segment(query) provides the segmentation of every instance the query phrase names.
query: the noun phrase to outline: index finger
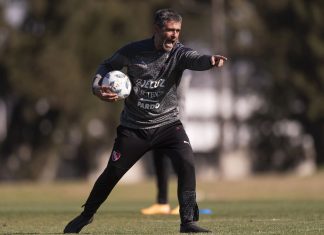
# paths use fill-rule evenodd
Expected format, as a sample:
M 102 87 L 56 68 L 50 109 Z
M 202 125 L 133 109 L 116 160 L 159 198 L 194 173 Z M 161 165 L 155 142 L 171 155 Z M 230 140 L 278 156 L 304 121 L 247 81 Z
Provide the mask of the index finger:
M 101 92 L 104 93 L 111 93 L 111 88 L 108 86 L 102 85 L 100 88 Z
M 226 61 L 227 61 L 227 57 L 220 55 L 214 55 L 214 57 L 218 59 L 222 59 Z

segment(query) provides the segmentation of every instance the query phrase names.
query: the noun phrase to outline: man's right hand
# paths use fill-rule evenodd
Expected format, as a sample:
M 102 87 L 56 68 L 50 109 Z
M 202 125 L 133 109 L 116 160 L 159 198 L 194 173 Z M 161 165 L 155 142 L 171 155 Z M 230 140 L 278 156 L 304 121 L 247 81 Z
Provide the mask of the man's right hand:
M 96 95 L 102 100 L 108 102 L 116 102 L 118 99 L 118 95 L 112 91 L 110 87 L 102 86 L 101 86 L 99 91 Z
M 100 74 L 96 74 L 96 75 L 93 80 L 92 87 L 93 94 L 95 95 L 102 100 L 108 102 L 114 102 L 118 100 L 118 95 L 112 91 L 113 90 L 109 87 L 99 85 L 101 84 L 102 77 Z

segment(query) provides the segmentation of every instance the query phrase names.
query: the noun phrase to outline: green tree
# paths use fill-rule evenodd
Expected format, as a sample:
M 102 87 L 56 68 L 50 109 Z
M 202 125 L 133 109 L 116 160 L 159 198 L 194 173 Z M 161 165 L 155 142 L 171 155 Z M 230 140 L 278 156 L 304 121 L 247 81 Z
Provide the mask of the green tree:
M 267 58 L 266 68 L 273 74 L 275 86 L 270 98 L 283 94 L 279 99 L 273 99 L 273 105 L 278 106 L 278 112 L 287 117 L 296 120 L 301 123 L 305 131 L 313 137 L 316 151 L 318 164 L 324 164 L 324 81 L 324 72 L 323 68 L 324 54 L 324 42 L 323 27 L 324 18 L 323 14 L 324 10 L 324 2 L 315 0 L 311 1 L 300 0 L 294 1 L 285 0 L 280 2 L 270 1 L 266 1 L 262 3 L 255 1 L 255 5 L 266 28 L 267 35 L 271 40 L 266 41 L 264 58 Z
M 41 178 L 46 170 L 53 168 L 63 176 L 67 174 L 65 169 L 75 169 L 73 175 L 85 175 L 91 166 L 88 162 L 92 161 L 102 145 L 111 145 L 118 120 L 121 104 L 109 105 L 96 99 L 91 93 L 91 79 L 99 63 L 126 42 L 151 36 L 152 11 L 161 6 L 165 6 L 164 1 L 98 1 L 86 0 L 82 1 L 74 0 L 68 1 L 28 0 L 27 16 L 23 24 L 17 28 L 11 27 L 2 20 L 1 27 L 6 29 L 10 33 L 1 51 L 0 58 L 1 85 L 5 84 L 12 89 L 4 96 L 8 103 L 12 104 L 8 136 L 1 145 L 0 153 L 1 173 L 0 178 Z M 94 122 L 103 124 L 100 136 L 95 136 L 89 132 L 89 125 Z
M 324 81 L 323 58 L 324 60 L 323 19 L 324 5 L 322 1 L 289 0 L 279 1 L 252 1 L 246 1 L 254 13 L 253 20 L 241 21 L 239 26 L 246 29 L 252 34 L 253 43 L 248 46 L 240 46 L 231 51 L 239 57 L 244 57 L 253 62 L 259 74 L 259 78 L 266 77 L 270 78 L 259 91 L 267 102 L 258 115 L 262 119 L 262 123 L 267 125 L 267 130 L 263 135 L 269 147 L 262 150 L 273 154 L 274 149 L 280 146 L 284 149 L 290 144 L 288 140 L 283 141 L 282 137 L 272 138 L 276 136 L 274 127 L 278 121 L 285 119 L 294 120 L 301 124 L 305 132 L 312 136 L 316 153 L 316 163 L 321 166 L 324 162 Z M 290 153 L 291 158 L 286 159 L 292 163 L 294 157 L 298 156 L 298 152 L 294 151 Z M 255 131 L 260 133 L 263 128 L 255 124 Z M 258 142 L 264 147 L 264 142 Z M 234 1 L 237 5 L 240 1 Z
M 286 0 L 280 1 L 234 0 L 226 2 L 227 8 L 227 42 L 230 61 L 234 67 L 239 67 L 238 65 L 244 63 L 249 78 L 245 78 L 234 68 L 232 72 L 235 79 L 235 85 L 238 93 L 257 93 L 262 99 L 262 106 L 252 117 L 249 122 L 253 134 L 252 147 L 257 152 L 255 161 L 258 169 L 268 169 L 272 167 L 281 170 L 291 168 L 302 160 L 303 153 L 302 140 L 297 144 L 292 142 L 285 133 L 278 133 L 278 125 L 283 125 L 286 120 L 291 120 L 301 125 L 303 133 L 308 135 L 314 144 L 317 164 L 322 166 L 324 162 L 324 102 L 323 57 L 324 53 L 323 26 L 323 19 L 324 5 L 322 1 L 310 0 Z

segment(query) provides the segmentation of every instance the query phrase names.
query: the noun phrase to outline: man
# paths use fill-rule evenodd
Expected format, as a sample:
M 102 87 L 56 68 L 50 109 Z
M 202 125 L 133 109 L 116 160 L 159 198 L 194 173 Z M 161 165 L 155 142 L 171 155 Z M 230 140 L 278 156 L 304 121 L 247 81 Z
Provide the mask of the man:
M 128 44 L 120 49 L 110 58 L 104 61 L 99 67 L 93 82 L 93 93 L 102 100 L 109 102 L 117 101 L 117 95 L 111 92 L 109 88 L 101 86 L 102 77 L 108 72 L 126 67 L 133 86 L 130 96 L 125 99 L 124 108 L 121 114 L 120 125 L 117 129 L 117 136 L 108 165 L 96 181 L 90 194 L 84 205 L 84 209 L 82 213 L 71 221 L 64 229 L 64 233 L 78 233 L 86 225 L 92 222 L 94 215 L 99 207 L 107 198 L 114 187 L 121 178 L 148 150 L 159 150 L 165 152 L 169 156 L 178 176 L 178 188 L 177 192 L 180 209 L 180 233 L 187 233 L 210 232 L 209 230 L 199 227 L 196 223 L 200 217 L 196 200 L 196 186 L 193 153 L 188 138 L 178 117 L 177 96 L 176 91 L 181 79 L 181 75 L 185 69 L 200 70 L 200 71 L 222 66 L 226 58 L 218 55 L 199 55 L 196 51 L 185 47 L 178 41 L 183 17 L 171 9 L 162 9 L 155 12 L 154 25 L 154 34 L 152 38 Z

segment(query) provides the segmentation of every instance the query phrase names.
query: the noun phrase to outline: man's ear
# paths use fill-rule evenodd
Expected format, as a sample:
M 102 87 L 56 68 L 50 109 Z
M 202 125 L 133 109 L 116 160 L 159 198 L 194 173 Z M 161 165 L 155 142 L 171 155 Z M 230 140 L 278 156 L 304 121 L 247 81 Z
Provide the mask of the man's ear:
M 154 33 L 158 33 L 160 31 L 160 27 L 156 24 L 155 23 L 153 27 Z

